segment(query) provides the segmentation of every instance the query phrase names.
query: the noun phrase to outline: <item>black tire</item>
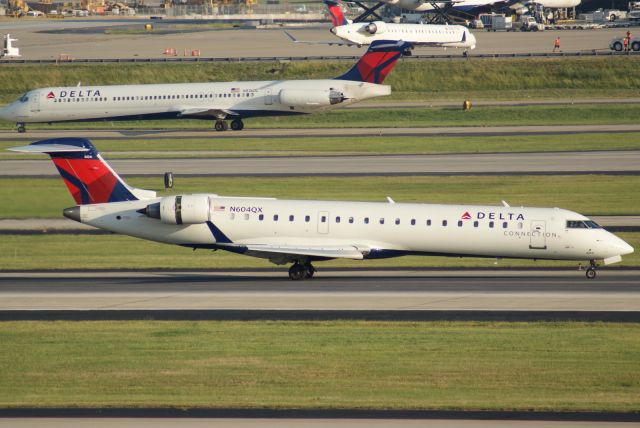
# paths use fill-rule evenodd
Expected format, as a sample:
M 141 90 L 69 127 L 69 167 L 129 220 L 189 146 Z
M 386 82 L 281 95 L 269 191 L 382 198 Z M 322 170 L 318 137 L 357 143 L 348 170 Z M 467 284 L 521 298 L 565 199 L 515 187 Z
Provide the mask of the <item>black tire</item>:
M 226 131 L 228 128 L 228 124 L 224 121 L 217 121 L 214 126 L 215 130 L 219 132 Z
M 613 48 L 614 50 L 619 52 L 623 50 L 623 46 L 621 42 L 616 42 L 613 44 Z
M 20 124 L 17 128 L 17 132 L 20 133 L 25 133 L 26 131 L 26 130 L 25 126 L 21 125 Z
M 586 270 L 585 274 L 588 279 L 593 279 L 595 278 L 597 274 L 595 269 L 591 267 Z
M 295 263 L 290 267 L 289 272 L 289 278 L 292 280 L 300 280 L 305 279 L 306 271 L 306 269 L 301 265 L 297 263 Z
M 316 271 L 314 267 L 309 263 L 304 266 L 305 270 L 305 279 L 309 279 L 313 277 Z
M 615 22 L 617 20 L 617 16 L 615 15 L 611 15 L 610 20 L 610 22 Z
M 640 51 L 640 42 L 636 41 L 631 44 L 632 51 Z
M 236 131 L 241 131 L 244 127 L 243 121 L 239 119 L 235 119 L 230 123 L 231 130 Z

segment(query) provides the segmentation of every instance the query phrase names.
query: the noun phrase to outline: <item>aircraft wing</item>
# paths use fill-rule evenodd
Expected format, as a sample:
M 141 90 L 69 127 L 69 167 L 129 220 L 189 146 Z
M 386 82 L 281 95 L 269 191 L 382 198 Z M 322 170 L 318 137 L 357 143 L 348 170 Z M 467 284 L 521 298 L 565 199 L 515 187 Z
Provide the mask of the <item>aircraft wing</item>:
M 230 110 L 205 107 L 184 107 L 179 110 L 180 116 L 189 116 L 210 117 L 218 119 L 224 119 L 230 116 L 236 116 L 239 114 Z
M 296 39 L 293 35 L 286 31 L 283 32 L 289 37 L 289 39 L 295 43 L 310 44 L 317 44 L 343 46 L 356 46 L 360 47 L 361 45 L 354 43 L 346 41 L 340 40 L 342 41 L 304 41 Z
M 304 256 L 325 258 L 329 259 L 338 258 L 354 259 L 359 260 L 363 259 L 363 250 L 351 245 L 311 245 L 307 246 L 287 245 L 255 244 L 244 245 L 247 250 L 245 254 L 267 258 L 279 264 L 283 264 L 296 259 L 300 256 Z

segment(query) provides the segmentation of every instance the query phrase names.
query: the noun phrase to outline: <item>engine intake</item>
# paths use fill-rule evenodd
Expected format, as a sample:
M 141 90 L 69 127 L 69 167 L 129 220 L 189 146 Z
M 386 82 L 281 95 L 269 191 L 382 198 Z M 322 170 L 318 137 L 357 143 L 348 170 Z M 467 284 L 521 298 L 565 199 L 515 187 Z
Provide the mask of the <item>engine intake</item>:
M 376 21 L 378 22 L 373 22 L 367 25 L 365 28 L 366 31 L 371 34 L 381 34 L 385 32 L 386 32 L 386 26 L 384 22 L 380 22 Z
M 147 205 L 147 207 L 138 211 L 148 217 L 158 219 L 167 224 L 181 225 L 184 224 L 200 224 L 209 221 L 210 206 L 208 197 L 200 195 L 179 195 L 162 198 L 159 202 Z

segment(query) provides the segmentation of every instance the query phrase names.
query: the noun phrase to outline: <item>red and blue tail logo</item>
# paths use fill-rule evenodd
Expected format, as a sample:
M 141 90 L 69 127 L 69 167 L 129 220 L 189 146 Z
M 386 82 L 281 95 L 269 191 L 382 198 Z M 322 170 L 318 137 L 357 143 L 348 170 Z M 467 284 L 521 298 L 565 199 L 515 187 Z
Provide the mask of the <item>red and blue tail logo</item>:
M 338 0 L 324 0 L 324 3 L 327 5 L 329 13 L 331 17 L 332 26 L 335 27 L 345 25 L 349 23 L 345 17 L 342 9 L 340 4 Z
M 30 152 L 49 154 L 69 190 L 77 204 L 90 204 L 139 200 L 122 180 L 109 166 L 103 159 L 89 140 L 81 138 L 59 138 L 36 142 L 28 146 Z
M 358 81 L 381 84 L 399 59 L 413 46 L 409 43 L 401 41 L 391 41 L 379 40 L 372 43 L 367 51 L 353 67 L 343 75 L 335 78 L 339 80 L 347 80 Z

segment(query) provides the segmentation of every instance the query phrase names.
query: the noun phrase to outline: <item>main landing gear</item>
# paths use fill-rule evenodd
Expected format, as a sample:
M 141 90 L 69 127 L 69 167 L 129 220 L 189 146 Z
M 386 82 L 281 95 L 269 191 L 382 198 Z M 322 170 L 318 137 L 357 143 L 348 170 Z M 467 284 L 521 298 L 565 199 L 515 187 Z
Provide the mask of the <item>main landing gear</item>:
M 229 129 L 229 126 L 227 122 L 223 120 L 217 120 L 215 123 L 214 128 L 215 130 L 220 132 L 225 131 Z M 244 128 L 244 124 L 242 120 L 240 119 L 235 119 L 233 120 L 232 120 L 230 125 L 231 129 L 235 131 L 239 131 L 243 129 Z
M 290 267 L 289 272 L 289 276 L 291 280 L 299 280 L 308 279 L 312 278 L 316 270 L 313 265 L 309 262 L 303 264 L 296 262 Z
M 24 133 L 26 132 L 26 128 L 24 123 L 17 123 L 17 129 L 18 133 Z
M 595 278 L 597 274 L 596 271 L 597 265 L 595 261 L 596 260 L 591 260 L 590 263 L 590 267 L 586 270 L 585 274 L 588 279 L 593 279 Z

